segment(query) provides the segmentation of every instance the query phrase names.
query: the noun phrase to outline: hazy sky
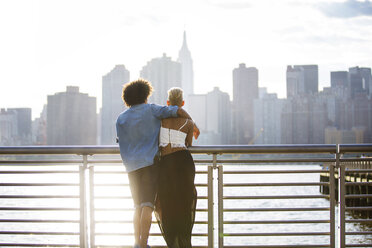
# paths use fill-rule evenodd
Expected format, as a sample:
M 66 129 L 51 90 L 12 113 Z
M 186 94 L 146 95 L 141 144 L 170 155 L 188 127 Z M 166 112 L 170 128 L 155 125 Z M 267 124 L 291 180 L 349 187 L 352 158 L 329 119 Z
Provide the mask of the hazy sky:
M 254 1 L 244 0 L 111 0 L 93 1 L 66 0 L 60 1 L 0 0 L 0 107 L 33 107 L 33 117 L 38 117 L 48 95 L 63 91 L 67 85 L 80 85 L 80 91 L 98 98 L 98 109 L 101 104 L 101 78 L 117 64 L 124 64 L 131 74 L 131 80 L 137 78 L 142 67 L 152 58 L 159 57 L 164 53 L 176 60 L 182 43 L 183 32 L 186 28 L 189 48 L 194 62 L 195 86 L 196 93 L 205 93 L 217 86 L 228 93 L 232 93 L 232 71 L 240 62 L 259 69 L 259 86 L 268 88 L 269 92 L 276 92 L 281 97 L 285 97 L 285 71 L 287 65 L 298 64 L 319 64 L 320 89 L 329 85 L 331 70 L 346 70 L 353 65 L 372 67 L 372 1 L 342 0 L 344 1 L 322 0 L 258 0 Z

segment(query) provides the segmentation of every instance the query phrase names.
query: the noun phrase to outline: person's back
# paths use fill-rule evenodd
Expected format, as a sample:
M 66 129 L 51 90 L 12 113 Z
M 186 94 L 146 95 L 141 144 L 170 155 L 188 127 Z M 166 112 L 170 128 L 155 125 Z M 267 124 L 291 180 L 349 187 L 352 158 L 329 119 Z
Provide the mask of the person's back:
M 152 164 L 154 158 L 158 152 L 158 139 L 161 121 L 162 117 L 167 116 L 168 112 L 164 112 L 163 107 L 153 104 L 139 104 L 131 107 L 119 115 L 117 122 L 117 130 L 118 136 L 123 137 L 119 141 L 120 151 L 124 163 L 128 172 L 145 167 Z M 173 109 L 174 116 L 176 115 L 177 109 Z
M 168 118 L 162 120 L 159 143 L 160 147 L 160 154 L 163 156 L 177 151 L 184 150 L 188 147 L 192 145 L 193 128 L 194 124 L 191 120 L 184 118 L 177 117 L 179 118 Z

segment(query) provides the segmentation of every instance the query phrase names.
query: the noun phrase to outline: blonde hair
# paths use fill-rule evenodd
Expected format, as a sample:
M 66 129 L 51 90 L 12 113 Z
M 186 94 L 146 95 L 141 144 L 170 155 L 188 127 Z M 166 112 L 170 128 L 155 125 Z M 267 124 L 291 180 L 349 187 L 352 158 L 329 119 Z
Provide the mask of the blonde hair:
M 173 87 L 168 90 L 168 99 L 170 103 L 170 105 L 175 105 L 177 106 L 182 105 L 183 99 L 183 90 L 181 88 L 177 87 Z

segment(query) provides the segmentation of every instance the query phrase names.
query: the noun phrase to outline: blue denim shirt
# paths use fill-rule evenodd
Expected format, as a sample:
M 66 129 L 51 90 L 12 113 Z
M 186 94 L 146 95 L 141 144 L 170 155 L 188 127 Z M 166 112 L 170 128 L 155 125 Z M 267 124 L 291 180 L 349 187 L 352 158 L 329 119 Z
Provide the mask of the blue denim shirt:
M 158 144 L 160 127 L 161 125 L 161 119 L 172 117 L 177 117 L 178 106 L 162 106 L 154 104 L 139 104 L 131 107 L 119 115 L 116 124 L 117 135 L 120 149 L 120 153 L 127 172 L 133 171 L 153 164 L 153 160 L 159 149 Z

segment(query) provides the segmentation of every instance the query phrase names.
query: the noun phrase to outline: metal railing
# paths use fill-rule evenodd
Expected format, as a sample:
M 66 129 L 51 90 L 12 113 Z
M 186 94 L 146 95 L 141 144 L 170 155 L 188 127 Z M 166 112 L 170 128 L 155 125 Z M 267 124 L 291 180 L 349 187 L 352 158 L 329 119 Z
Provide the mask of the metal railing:
M 371 230 L 354 232 L 346 231 L 346 223 L 372 223 L 370 213 L 372 206 L 347 207 L 345 203 L 346 199 L 372 199 L 372 194 L 368 192 L 347 193 L 347 186 L 372 186 L 372 181 L 349 182 L 345 180 L 349 173 L 372 173 L 370 165 L 371 158 L 359 158 L 359 154 L 372 154 L 372 144 L 360 145 L 287 145 L 265 146 L 209 146 L 191 147 L 198 170 L 196 175 L 205 175 L 202 181 L 197 183 L 198 190 L 205 193 L 198 196 L 198 200 L 205 203 L 198 206 L 196 224 L 201 228 L 194 228 L 193 238 L 203 239 L 201 247 L 344 247 L 371 247 L 371 243 L 346 244 L 347 235 L 362 235 L 367 236 L 372 234 Z M 98 218 L 99 214 L 110 212 L 132 212 L 130 195 L 121 194 L 128 186 L 128 182 L 112 182 L 110 178 L 120 175 L 126 175 L 118 155 L 119 149 L 115 146 L 67 146 L 61 147 L 53 146 L 43 147 L 0 147 L 0 176 L 15 175 L 36 179 L 31 182 L 8 181 L 13 178 L 1 179 L 1 187 L 0 199 L 21 200 L 22 203 L 0 206 L 0 222 L 8 225 L 53 224 L 54 230 L 0 230 L 0 246 L 5 247 L 112 247 L 116 245 L 96 242 L 100 236 L 110 236 L 131 237 L 133 232 L 109 232 L 96 229 L 101 225 L 112 224 L 131 225 L 131 220 Z M 307 241 L 303 243 L 298 241 L 283 245 L 271 244 L 249 245 L 243 238 L 272 236 L 277 237 L 309 237 L 326 236 L 329 242 L 312 244 Z M 244 189 L 261 189 L 270 188 L 329 187 L 329 193 L 325 195 L 319 194 L 254 194 L 246 195 Z M 312 225 L 328 225 L 328 231 L 316 231 L 312 230 L 302 231 L 245 232 L 246 228 L 235 228 L 233 232 L 230 227 L 251 225 L 287 226 L 305 224 L 311 229 Z M 279 213 L 281 212 L 295 213 L 302 212 L 314 212 L 327 213 L 328 219 L 248 219 L 247 214 L 258 213 Z M 244 175 L 276 175 L 279 179 L 284 175 L 297 175 L 298 181 L 270 182 L 256 182 L 244 179 Z M 328 169 L 306 167 L 299 169 L 269 169 L 252 168 L 245 165 L 322 164 L 329 164 Z M 287 206 L 263 207 L 238 207 L 246 201 L 270 201 L 284 200 Z M 305 204 L 308 199 L 329 199 L 327 206 L 290 206 L 294 200 L 303 200 Z M 300 180 L 305 174 L 319 174 L 325 172 L 329 174 L 329 182 L 307 181 Z M 347 211 L 367 211 L 367 217 L 363 219 L 345 219 Z M 100 207 L 98 202 L 119 199 L 125 201 L 125 206 Z M 51 199 L 63 199 L 69 202 L 70 206 L 48 206 L 41 203 Z M 345 170 L 346 165 L 360 161 L 367 163 L 367 167 Z M 23 218 L 3 218 L 5 212 L 10 213 L 25 213 Z M 113 195 L 107 194 L 106 188 L 119 188 L 119 194 Z M 18 188 L 35 189 L 35 192 L 25 193 Z M 51 243 L 52 237 L 63 237 L 60 242 Z M 64 181 L 54 181 L 59 175 L 63 175 Z M 56 226 L 68 224 L 68 231 Z M 159 232 L 151 232 L 152 237 L 162 236 Z M 244 181 L 240 182 L 233 177 L 238 175 Z M 49 212 L 52 218 L 42 216 Z M 9 242 L 5 241 L 1 237 L 9 237 Z M 203 213 L 207 215 L 202 218 L 197 217 Z M 230 215 L 240 217 L 231 220 Z M 51 180 L 40 179 L 42 175 Z M 336 222 L 336 212 L 338 208 L 338 213 Z M 132 247 L 129 242 L 126 247 Z

